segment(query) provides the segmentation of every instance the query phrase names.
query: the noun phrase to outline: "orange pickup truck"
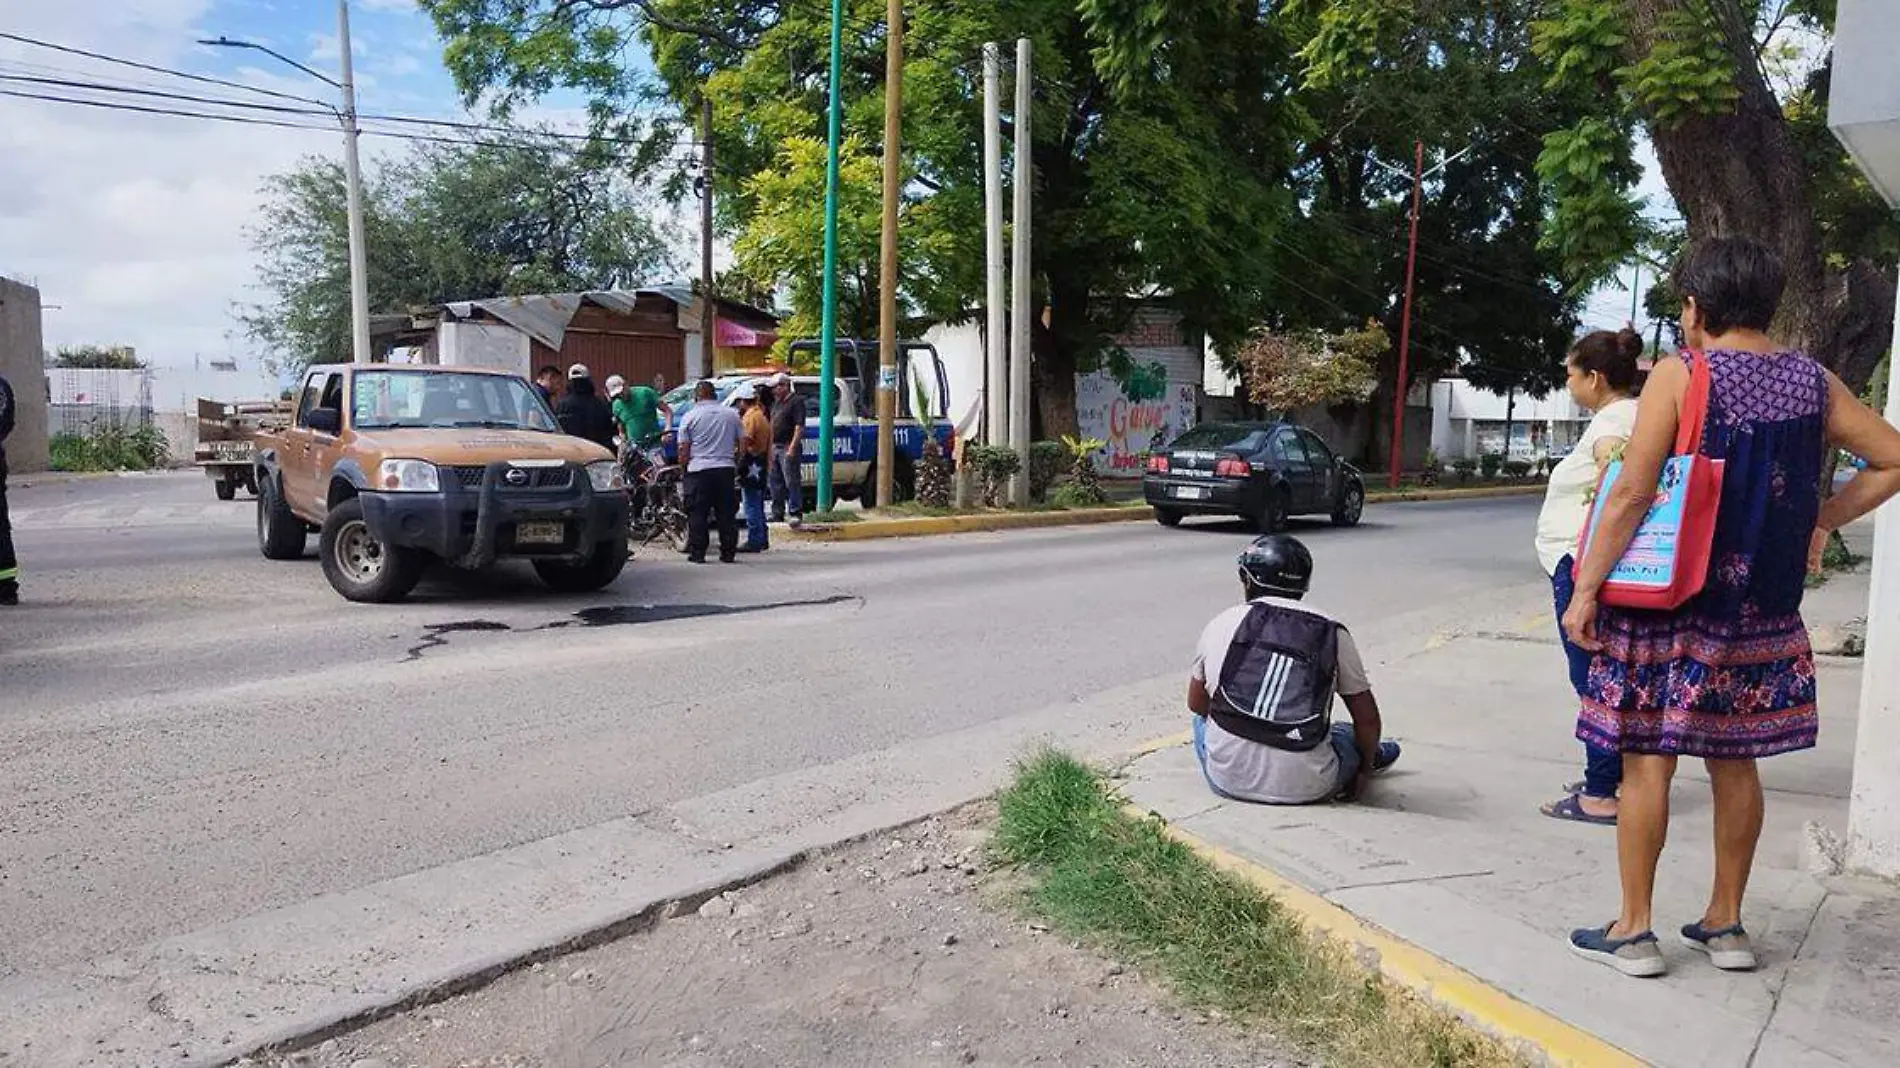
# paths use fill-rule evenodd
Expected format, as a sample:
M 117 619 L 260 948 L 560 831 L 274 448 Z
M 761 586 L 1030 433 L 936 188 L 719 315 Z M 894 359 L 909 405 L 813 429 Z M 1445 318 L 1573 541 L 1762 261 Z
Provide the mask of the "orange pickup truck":
M 518 375 L 468 368 L 384 365 L 312 366 L 305 375 L 289 426 L 258 436 L 255 458 L 258 539 L 263 556 L 277 561 L 302 558 L 310 532 L 318 533 L 321 569 L 338 594 L 355 602 L 399 601 L 413 589 L 431 557 L 472 570 L 504 557 L 529 559 L 544 582 L 561 592 L 587 592 L 605 587 L 617 578 L 627 562 L 627 503 L 620 466 L 606 448 L 563 433 L 540 393 Z

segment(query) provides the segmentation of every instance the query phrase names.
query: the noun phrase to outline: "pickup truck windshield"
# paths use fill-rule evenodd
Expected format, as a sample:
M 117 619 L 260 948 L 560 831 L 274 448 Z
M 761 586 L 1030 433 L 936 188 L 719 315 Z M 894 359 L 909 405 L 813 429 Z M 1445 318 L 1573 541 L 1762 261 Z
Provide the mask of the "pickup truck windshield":
M 352 425 L 360 430 L 410 428 L 486 428 L 557 432 L 557 423 L 538 393 L 521 379 L 504 376 L 392 370 L 356 372 L 353 380 Z

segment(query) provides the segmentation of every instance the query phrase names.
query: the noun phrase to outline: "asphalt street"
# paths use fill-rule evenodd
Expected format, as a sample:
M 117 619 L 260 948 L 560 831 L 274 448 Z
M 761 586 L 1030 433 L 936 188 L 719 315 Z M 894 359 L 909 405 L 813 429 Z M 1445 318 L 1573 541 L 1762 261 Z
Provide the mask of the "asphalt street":
M 549 594 L 524 567 L 432 576 L 407 605 L 352 606 L 329 590 L 314 559 L 274 564 L 256 552 L 251 501 L 216 502 L 205 479 L 190 474 L 32 486 L 12 494 L 25 605 L 0 615 L 0 976 L 71 966 L 121 949 L 796 772 L 1182 672 L 1200 626 L 1238 594 L 1232 558 L 1249 535 L 1222 522 L 1165 530 L 1151 523 L 891 542 L 788 546 L 734 566 L 694 567 L 664 554 L 637 557 L 613 588 L 585 598 Z M 1314 600 L 1348 620 L 1366 645 L 1470 615 L 1543 582 L 1529 551 L 1534 499 L 1374 506 L 1358 530 L 1299 524 L 1319 563 Z

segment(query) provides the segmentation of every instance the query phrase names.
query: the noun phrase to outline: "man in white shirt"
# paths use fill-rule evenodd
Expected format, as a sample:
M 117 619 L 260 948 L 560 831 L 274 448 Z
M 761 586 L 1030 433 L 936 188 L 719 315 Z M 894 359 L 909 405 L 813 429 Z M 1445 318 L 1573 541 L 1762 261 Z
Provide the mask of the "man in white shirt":
M 1380 713 L 1356 645 L 1345 627 L 1323 612 L 1300 603 L 1311 583 L 1313 565 L 1310 553 L 1299 540 L 1279 534 L 1258 538 L 1241 554 L 1238 564 L 1247 602 L 1219 614 L 1201 633 L 1186 702 L 1194 716 L 1194 747 L 1211 790 L 1225 797 L 1268 804 L 1298 805 L 1358 796 L 1370 775 L 1388 770 L 1401 754 L 1397 743 L 1382 740 Z M 1352 722 L 1331 724 L 1333 694 L 1343 698 Z
M 738 542 L 737 527 L 736 467 L 742 434 L 741 418 L 733 409 L 720 404 L 713 383 L 701 380 L 694 390 L 695 403 L 683 416 L 677 432 L 679 462 L 685 470 L 683 488 L 688 517 L 687 558 L 691 562 L 703 565 L 710 540 L 709 520 L 717 522 L 721 563 L 736 563 Z

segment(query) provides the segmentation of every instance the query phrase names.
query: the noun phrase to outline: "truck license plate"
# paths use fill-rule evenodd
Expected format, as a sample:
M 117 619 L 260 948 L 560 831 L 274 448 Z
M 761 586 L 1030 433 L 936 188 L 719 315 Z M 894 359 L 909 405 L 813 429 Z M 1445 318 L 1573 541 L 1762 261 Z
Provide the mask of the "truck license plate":
M 1204 487 L 1187 486 L 1183 487 L 1174 487 L 1173 496 L 1179 499 L 1205 500 L 1209 498 L 1210 490 Z
M 557 521 L 539 521 L 519 523 L 516 530 L 516 542 L 520 544 L 561 544 L 565 539 L 564 523 Z

